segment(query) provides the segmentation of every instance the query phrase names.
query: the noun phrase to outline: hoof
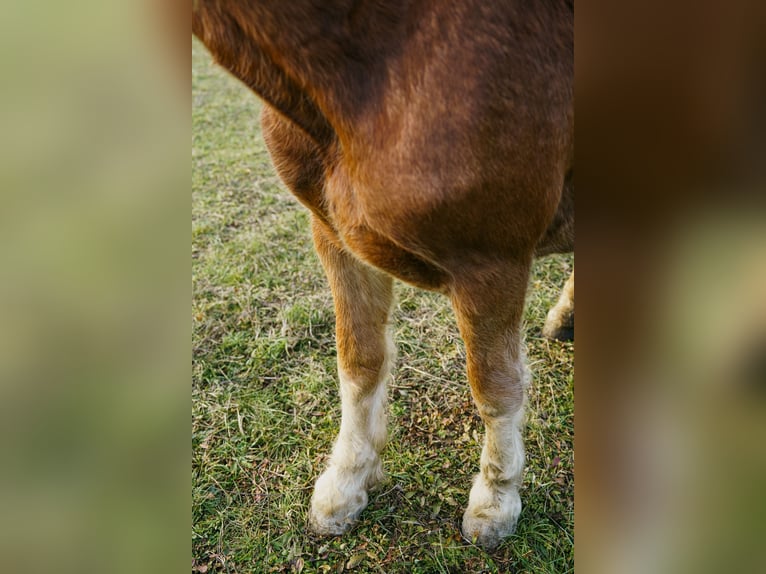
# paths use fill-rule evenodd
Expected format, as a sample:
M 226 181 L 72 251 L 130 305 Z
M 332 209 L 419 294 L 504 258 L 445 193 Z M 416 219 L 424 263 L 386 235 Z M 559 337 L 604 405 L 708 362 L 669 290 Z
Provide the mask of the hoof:
M 556 307 L 549 312 L 542 332 L 543 336 L 551 340 L 570 341 L 574 341 L 574 314 L 564 314 L 558 313 Z
M 496 549 L 503 540 L 514 533 L 521 510 L 521 502 L 518 493 L 515 489 L 511 491 L 501 494 L 499 500 L 485 501 L 490 504 L 482 504 L 482 500 L 469 505 L 464 514 L 462 524 L 462 533 L 465 539 L 489 551 Z
M 552 340 L 565 341 L 574 341 L 574 325 L 571 326 L 561 326 L 554 328 L 548 329 L 547 326 L 543 330 L 543 335 L 547 338 Z
M 309 529 L 314 533 L 321 536 L 338 536 L 343 534 L 349 530 L 354 524 L 358 516 L 348 515 L 342 513 L 334 514 L 323 514 L 312 509 L 309 515 Z
M 353 526 L 368 503 L 368 497 L 364 482 L 356 476 L 343 476 L 332 467 L 318 478 L 312 498 L 308 522 L 310 530 L 317 534 L 325 536 L 335 536 L 343 534 Z

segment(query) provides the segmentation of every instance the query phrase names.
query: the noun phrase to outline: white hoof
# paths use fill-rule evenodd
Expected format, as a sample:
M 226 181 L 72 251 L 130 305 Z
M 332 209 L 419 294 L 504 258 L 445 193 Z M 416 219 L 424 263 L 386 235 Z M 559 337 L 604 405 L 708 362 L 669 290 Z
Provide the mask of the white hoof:
M 504 539 L 514 533 L 521 510 L 521 501 L 516 487 L 505 491 L 499 491 L 488 486 L 481 477 L 478 477 L 471 491 L 468 506 L 463 516 L 462 529 L 463 536 L 469 541 L 489 550 L 494 550 Z
M 317 480 L 312 498 L 309 516 L 309 526 L 312 531 L 321 535 L 340 535 L 347 531 L 356 521 L 368 503 L 367 489 L 371 480 L 363 474 L 353 474 L 339 471 L 334 467 L 329 467 Z

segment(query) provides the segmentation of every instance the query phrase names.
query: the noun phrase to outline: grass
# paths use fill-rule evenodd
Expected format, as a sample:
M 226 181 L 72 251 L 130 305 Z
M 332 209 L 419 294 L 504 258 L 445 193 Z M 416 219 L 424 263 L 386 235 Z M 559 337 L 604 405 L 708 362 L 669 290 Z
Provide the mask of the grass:
M 533 373 L 525 435 L 528 459 L 522 494 L 524 506 L 518 530 L 492 555 L 460 539 L 459 524 L 473 475 L 477 471 L 483 431 L 465 380 L 464 352 L 447 299 L 398 284 L 394 320 L 399 356 L 390 388 L 390 439 L 383 456 L 389 479 L 372 493 L 360 524 L 341 538 L 319 539 L 306 531 L 306 517 L 312 484 L 322 468 L 339 425 L 340 405 L 337 394 L 332 299 L 311 242 L 307 215 L 274 175 L 260 134 L 257 98 L 211 62 L 205 49 L 193 41 L 192 244 L 193 287 L 192 568 L 194 572 L 379 572 L 383 573 L 490 572 L 573 572 L 573 345 L 549 342 L 539 335 L 545 317 L 572 266 L 572 257 L 551 257 L 535 263 L 525 315 L 528 357 Z

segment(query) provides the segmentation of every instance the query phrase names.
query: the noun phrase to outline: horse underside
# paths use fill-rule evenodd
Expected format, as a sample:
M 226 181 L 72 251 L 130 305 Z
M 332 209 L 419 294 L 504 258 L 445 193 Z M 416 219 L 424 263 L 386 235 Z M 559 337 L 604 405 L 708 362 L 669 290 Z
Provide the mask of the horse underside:
M 351 169 L 343 165 L 337 151 L 323 150 L 296 125 L 267 104 L 262 111 L 263 133 L 277 171 L 294 195 L 309 209 L 329 240 L 339 248 L 405 282 L 426 289 L 449 293 L 452 283 L 463 275 L 479 271 L 483 265 L 494 265 L 503 260 L 572 252 L 574 247 L 574 197 L 573 168 L 563 175 L 560 190 L 549 190 L 541 196 L 516 200 L 517 195 L 495 183 L 490 189 L 477 178 L 478 193 L 455 188 L 446 177 L 429 203 L 425 197 L 427 188 L 443 178 L 431 176 L 426 183 L 409 190 L 395 189 L 397 176 L 389 176 L 381 190 L 370 191 L 367 183 L 354 180 Z M 402 179 L 413 180 L 408 173 Z M 418 195 L 417 203 L 409 199 Z M 394 156 L 401 152 L 389 151 Z

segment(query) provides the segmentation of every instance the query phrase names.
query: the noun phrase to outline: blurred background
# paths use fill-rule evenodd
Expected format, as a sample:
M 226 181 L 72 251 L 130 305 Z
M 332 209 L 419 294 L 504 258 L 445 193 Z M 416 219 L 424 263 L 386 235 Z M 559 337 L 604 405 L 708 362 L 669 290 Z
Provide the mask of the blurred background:
M 0 23 L 0 224 L 0 540 L 4 572 L 167 572 L 172 563 L 188 565 L 189 493 L 189 280 L 188 273 L 190 96 L 188 55 L 181 59 L 169 31 L 181 25 L 187 47 L 188 11 L 176 21 L 151 3 L 77 1 L 61 2 L 5 2 Z
M 765 572 L 761 543 L 766 537 L 766 261 L 766 52 L 765 3 L 754 1 L 615 2 L 580 0 L 576 9 L 578 327 L 576 341 L 576 561 L 582 572 Z M 190 128 L 188 14 L 186 6 L 84 1 L 61 3 L 35 1 L 5 5 L 0 24 L 0 58 L 4 75 L 0 88 L 0 432 L 0 553 L 8 572 L 160 571 L 188 567 L 189 489 L 189 144 Z
M 766 572 L 763 552 L 766 470 L 766 159 L 766 6 L 761 2 L 604 2 L 587 0 L 576 6 L 577 191 L 578 327 L 576 341 L 575 438 L 576 467 L 576 564 L 584 572 Z

